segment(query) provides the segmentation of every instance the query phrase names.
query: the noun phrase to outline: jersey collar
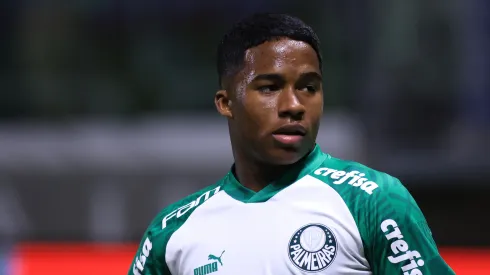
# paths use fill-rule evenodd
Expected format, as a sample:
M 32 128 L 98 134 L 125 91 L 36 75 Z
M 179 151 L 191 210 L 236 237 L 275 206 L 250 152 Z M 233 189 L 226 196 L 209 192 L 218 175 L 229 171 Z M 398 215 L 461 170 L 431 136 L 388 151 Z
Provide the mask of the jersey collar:
M 307 157 L 296 164 L 278 180 L 271 183 L 258 192 L 252 191 L 239 183 L 231 169 L 226 176 L 224 180 L 225 182 L 223 188 L 228 195 L 235 199 L 245 203 L 255 203 L 264 202 L 268 200 L 284 188 L 290 185 L 319 167 L 328 156 L 328 155 L 322 152 L 320 146 L 316 144 L 314 150 L 309 153 Z

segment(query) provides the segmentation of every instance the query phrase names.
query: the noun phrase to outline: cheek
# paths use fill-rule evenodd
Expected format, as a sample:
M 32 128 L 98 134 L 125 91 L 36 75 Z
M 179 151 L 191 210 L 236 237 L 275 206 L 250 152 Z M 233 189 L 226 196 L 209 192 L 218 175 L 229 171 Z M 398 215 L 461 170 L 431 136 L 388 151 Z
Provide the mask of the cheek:
M 277 105 L 276 101 L 274 100 L 258 97 L 249 97 L 245 96 L 239 103 L 239 108 L 241 124 L 246 127 L 242 128 L 246 135 L 250 136 L 251 135 L 255 136 L 259 135 L 263 132 L 268 130 L 268 127 L 273 119 Z
M 277 108 L 278 103 L 277 100 L 270 98 L 266 98 L 268 99 L 264 99 L 262 103 L 263 109 L 266 112 L 268 112 L 276 110 Z
M 319 111 L 320 115 L 324 112 L 323 111 L 324 105 L 323 100 L 320 100 L 317 104 L 317 110 Z
M 243 97 L 241 103 L 246 111 L 250 116 L 257 117 L 257 119 L 264 119 L 268 118 L 272 114 L 273 114 L 277 108 L 277 99 L 273 96 L 267 96 L 259 95 L 255 93 L 251 93 Z
M 320 123 L 321 118 L 323 114 L 323 109 L 324 105 L 322 100 L 320 99 L 322 98 L 318 98 L 318 99 L 310 101 L 305 107 L 306 109 L 306 118 L 313 128 L 318 128 Z
M 311 100 L 309 105 L 311 106 L 309 109 L 314 111 L 314 113 L 320 113 L 320 115 L 323 111 L 324 103 L 323 98 L 323 94 L 321 93 L 319 93 Z

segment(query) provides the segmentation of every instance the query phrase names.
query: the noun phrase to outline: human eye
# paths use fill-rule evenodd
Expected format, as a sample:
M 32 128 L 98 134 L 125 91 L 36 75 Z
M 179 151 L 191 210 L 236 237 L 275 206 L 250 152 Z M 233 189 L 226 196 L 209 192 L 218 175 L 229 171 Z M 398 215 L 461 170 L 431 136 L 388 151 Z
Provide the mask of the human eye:
M 277 85 L 262 85 L 257 88 L 258 91 L 262 93 L 271 93 L 276 91 L 279 90 L 279 86 Z
M 316 93 L 314 92 L 318 91 L 318 87 L 317 86 L 312 84 L 308 84 L 301 88 L 301 90 L 307 92 L 312 93 Z

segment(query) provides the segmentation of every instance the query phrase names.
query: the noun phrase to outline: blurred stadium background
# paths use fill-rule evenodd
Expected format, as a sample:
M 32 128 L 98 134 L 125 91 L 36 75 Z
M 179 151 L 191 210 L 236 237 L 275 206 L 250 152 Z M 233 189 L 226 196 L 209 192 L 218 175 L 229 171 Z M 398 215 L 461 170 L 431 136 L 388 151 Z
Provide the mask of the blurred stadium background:
M 400 178 L 418 202 L 427 219 L 442 253 L 458 274 L 490 274 L 490 202 L 490 2 L 486 0 L 334 0 L 314 1 L 246 0 L 112 1 L 108 0 L 48 1 L 4 0 L 0 4 L 0 275 L 125 274 L 135 253 L 136 245 L 150 221 L 160 209 L 177 199 L 217 180 L 227 171 L 232 161 L 225 121 L 214 112 L 213 96 L 216 89 L 215 48 L 220 37 L 233 21 L 254 11 L 288 12 L 300 17 L 313 26 L 322 40 L 326 80 L 325 115 L 319 139 L 324 150 L 337 157 L 356 160 Z

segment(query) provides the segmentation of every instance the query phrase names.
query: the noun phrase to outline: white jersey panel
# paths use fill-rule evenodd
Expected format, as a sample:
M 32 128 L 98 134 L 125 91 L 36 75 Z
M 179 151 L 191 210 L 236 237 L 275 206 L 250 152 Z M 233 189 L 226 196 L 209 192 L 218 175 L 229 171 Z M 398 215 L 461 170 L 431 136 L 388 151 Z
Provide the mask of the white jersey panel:
M 167 244 L 166 261 L 172 275 L 229 274 L 237 275 L 338 274 L 366 275 L 372 274 L 364 254 L 364 250 L 357 226 L 347 206 L 339 194 L 327 184 L 311 176 L 306 176 L 278 193 L 266 202 L 258 203 L 244 203 L 234 199 L 222 190 L 195 210 L 183 225 L 172 235 Z

